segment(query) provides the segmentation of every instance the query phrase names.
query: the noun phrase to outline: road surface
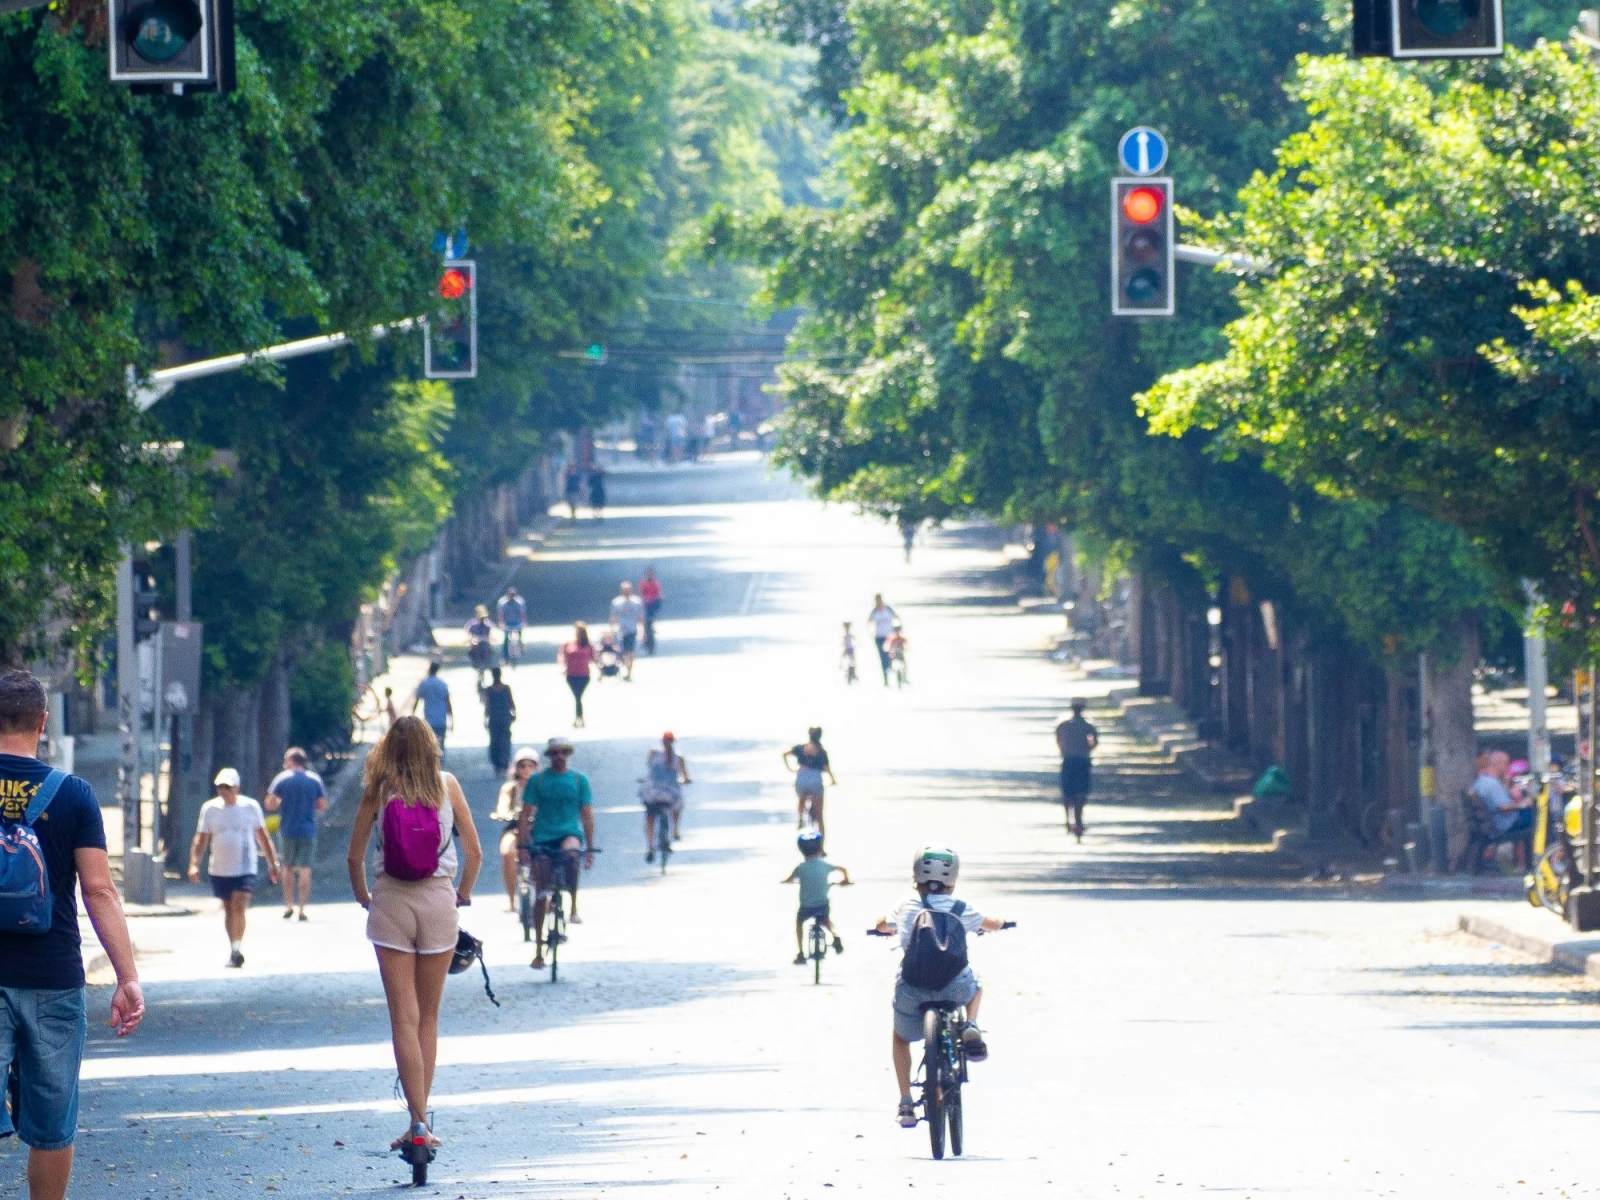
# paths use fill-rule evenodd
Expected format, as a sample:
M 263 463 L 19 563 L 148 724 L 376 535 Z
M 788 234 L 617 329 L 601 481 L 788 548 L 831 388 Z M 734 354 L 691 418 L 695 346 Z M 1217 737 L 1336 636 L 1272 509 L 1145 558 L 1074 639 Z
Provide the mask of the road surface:
M 558 985 L 532 970 L 490 862 L 464 923 L 485 940 L 500 1008 L 489 1005 L 476 972 L 449 981 L 434 1104 L 444 1147 L 429 1185 L 442 1197 L 511 1197 L 1140 1196 L 1580 1195 L 1592 1191 L 1600 1016 L 1591 987 L 1454 933 L 1453 902 L 1381 900 L 1370 887 L 1315 885 L 1231 829 L 1225 804 L 1193 793 L 1165 761 L 1126 737 L 1106 708 L 1088 838 L 1070 842 L 1053 799 L 1052 725 L 1072 695 L 1102 696 L 1117 680 L 1084 678 L 1044 653 L 1060 619 L 1016 608 L 998 534 L 976 527 L 927 534 L 908 567 L 895 529 L 807 499 L 751 457 L 614 476 L 606 519 L 564 524 L 513 572 L 535 623 L 515 685 L 519 744 L 575 732 L 576 765 L 594 778 L 603 855 L 588 877 Z M 97 1027 L 87 1058 L 75 1198 L 387 1195 L 407 1174 L 385 1145 L 403 1128 L 378 974 L 342 878 L 322 870 L 310 923 L 282 922 L 271 902 L 253 908 L 244 971 L 229 971 L 216 915 L 135 920 L 151 1014 L 137 1036 L 119 1042 Z M 1019 928 L 974 943 L 992 1055 L 967 1090 L 967 1157 L 931 1163 L 925 1133 L 896 1128 L 888 1048 L 893 952 L 861 931 L 906 893 L 911 854 L 925 842 L 949 842 L 964 856 L 960 895 Z M 822 986 L 792 964 L 794 891 L 778 883 L 796 862 L 792 789 L 779 754 L 821 723 L 840 781 L 828 796 L 829 853 L 858 883 L 833 895 L 847 953 L 826 961 Z M 574 618 L 601 626 L 614 585 L 654 562 L 667 589 L 659 656 L 641 660 L 635 680 L 591 687 L 588 728 L 575 731 L 553 651 Z M 670 727 L 693 771 L 685 839 L 665 878 L 646 863 L 634 787 L 648 746 Z M 456 659 L 446 670 L 461 720 L 450 753 L 477 813 L 494 797 L 468 671 Z M 906 619 L 912 687 L 886 690 L 874 675 L 864 619 L 878 589 Z M 862 684 L 846 689 L 836 663 L 841 620 L 863 633 Z M 18 1195 L 21 1164 L 13 1143 L 0 1150 L 0 1195 Z

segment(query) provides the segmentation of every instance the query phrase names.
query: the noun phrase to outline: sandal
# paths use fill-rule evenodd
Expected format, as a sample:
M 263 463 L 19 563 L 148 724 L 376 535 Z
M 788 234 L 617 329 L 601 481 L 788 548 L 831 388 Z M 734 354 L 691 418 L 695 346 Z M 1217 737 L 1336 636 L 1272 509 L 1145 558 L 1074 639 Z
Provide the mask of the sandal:
M 794 965 L 804 966 L 808 960 L 804 953 L 798 953 L 794 960 Z
M 898 1107 L 897 1114 L 897 1121 L 901 1128 L 915 1128 L 918 1122 L 913 1102 L 908 1099 L 901 1102 Z

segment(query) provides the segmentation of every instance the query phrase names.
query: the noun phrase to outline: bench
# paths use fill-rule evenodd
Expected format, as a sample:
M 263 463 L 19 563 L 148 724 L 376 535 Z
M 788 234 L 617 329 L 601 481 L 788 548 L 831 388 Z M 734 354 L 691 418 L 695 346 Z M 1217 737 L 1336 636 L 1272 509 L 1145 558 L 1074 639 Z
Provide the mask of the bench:
M 1457 872 L 1469 867 L 1474 875 L 1481 873 L 1492 850 L 1501 844 L 1510 843 L 1521 848 L 1521 860 L 1524 866 L 1531 862 L 1532 830 L 1526 829 L 1499 834 L 1493 832 L 1492 815 L 1488 805 L 1469 787 L 1462 794 L 1461 799 L 1468 832 L 1468 842 L 1455 866 Z

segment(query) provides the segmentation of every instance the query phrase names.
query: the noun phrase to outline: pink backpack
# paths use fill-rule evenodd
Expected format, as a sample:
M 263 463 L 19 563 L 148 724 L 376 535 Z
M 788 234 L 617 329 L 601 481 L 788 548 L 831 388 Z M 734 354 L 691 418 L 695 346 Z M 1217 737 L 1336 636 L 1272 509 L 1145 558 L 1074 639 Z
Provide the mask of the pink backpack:
M 398 880 L 416 881 L 431 877 L 439 867 L 443 833 L 438 810 L 422 804 L 414 804 L 394 795 L 385 805 L 382 816 L 383 872 Z

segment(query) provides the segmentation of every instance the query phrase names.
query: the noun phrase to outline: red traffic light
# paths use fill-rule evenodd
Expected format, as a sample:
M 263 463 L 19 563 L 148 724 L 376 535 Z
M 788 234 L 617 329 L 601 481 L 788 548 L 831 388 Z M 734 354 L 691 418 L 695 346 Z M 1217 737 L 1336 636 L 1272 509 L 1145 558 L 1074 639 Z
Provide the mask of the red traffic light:
M 1139 224 L 1147 224 L 1157 219 L 1162 213 L 1164 201 L 1163 193 L 1153 187 L 1136 187 L 1125 194 L 1122 203 L 1123 213 L 1129 220 Z
M 448 268 L 444 272 L 438 285 L 438 293 L 443 299 L 450 300 L 460 299 L 468 290 L 469 282 L 466 275 L 460 270 L 456 268 Z

